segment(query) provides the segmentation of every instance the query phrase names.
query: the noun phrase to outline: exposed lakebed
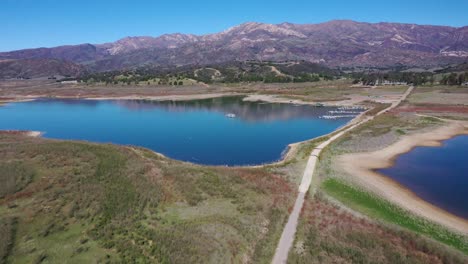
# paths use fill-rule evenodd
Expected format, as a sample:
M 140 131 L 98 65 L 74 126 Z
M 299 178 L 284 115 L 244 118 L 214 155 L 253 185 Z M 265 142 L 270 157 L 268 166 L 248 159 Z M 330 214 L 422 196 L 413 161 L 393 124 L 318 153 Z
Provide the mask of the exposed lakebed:
M 468 219 L 468 197 L 467 193 L 468 187 L 468 136 L 463 135 L 444 141 L 441 147 L 417 147 L 410 151 L 397 157 L 393 166 L 389 168 L 376 170 L 380 173 L 396 181 L 410 190 L 423 199 L 458 216 Z
M 241 97 L 222 97 L 209 99 L 186 101 L 111 100 L 53 99 L 40 99 L 28 102 L 9 103 L 0 108 L 0 130 L 32 130 L 44 132 L 46 138 L 85 140 L 95 142 L 105 142 L 146 147 L 174 159 L 209 165 L 251 165 L 272 162 L 280 159 L 288 144 L 313 138 L 332 132 L 352 119 L 361 109 L 344 110 L 333 107 L 317 107 L 313 106 L 243 101 Z M 347 113 L 346 117 L 334 119 L 318 118 L 329 115 L 339 115 L 340 112 Z

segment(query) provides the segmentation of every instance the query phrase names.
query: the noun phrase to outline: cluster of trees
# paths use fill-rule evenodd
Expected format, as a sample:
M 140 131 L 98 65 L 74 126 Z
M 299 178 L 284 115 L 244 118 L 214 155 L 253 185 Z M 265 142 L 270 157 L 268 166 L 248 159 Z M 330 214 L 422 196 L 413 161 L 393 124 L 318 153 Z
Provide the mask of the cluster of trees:
M 128 71 L 124 72 L 116 71 L 107 72 L 93 73 L 81 76 L 77 79 L 81 82 L 90 83 L 105 83 L 106 85 L 111 84 L 128 84 L 126 85 L 145 83 L 149 84 L 154 83 L 157 79 L 157 84 L 162 85 L 184 85 L 183 79 L 188 78 L 183 74 L 177 74 L 155 73 L 140 73 L 136 71 Z
M 335 78 L 332 76 L 324 76 L 316 74 L 311 74 L 303 73 L 297 76 L 280 75 L 276 75 L 272 74 L 264 75 L 249 73 L 244 74 L 234 75 L 229 75 L 224 77 L 221 82 L 226 83 L 252 82 L 277 83 L 292 83 L 311 82 L 315 82 L 320 81 L 322 77 L 327 80 L 331 80 Z
M 269 76 L 265 77 L 263 81 L 266 83 L 288 83 L 292 82 L 295 83 L 312 82 L 316 82 L 321 80 L 321 78 L 328 80 L 331 80 L 335 78 L 332 76 L 325 75 L 319 74 L 315 74 L 301 73 L 296 76 Z
M 340 76 L 341 72 L 337 70 L 333 70 L 319 64 L 302 61 L 286 61 L 282 62 L 254 61 L 230 63 L 224 65 L 217 65 L 223 75 L 223 82 L 229 83 L 244 82 L 284 83 L 314 82 L 319 81 L 322 79 L 328 80 L 332 80 Z
M 451 73 L 447 75 L 444 75 L 441 80 L 440 83 L 446 85 L 462 85 L 468 82 L 468 72 L 463 72 L 465 73 Z
M 202 67 L 198 65 L 176 66 L 167 67 L 153 66 L 149 65 L 135 69 L 126 71 L 114 71 L 98 73 L 91 73 L 83 76 L 79 79 L 84 82 L 91 83 L 96 82 L 110 84 L 136 84 L 150 82 L 157 79 L 159 84 L 166 85 L 180 85 L 180 81 L 184 79 L 192 79 L 199 82 L 208 83 L 218 82 L 227 83 L 252 82 L 277 83 L 308 82 L 315 82 L 321 80 L 332 80 L 343 75 L 341 71 L 328 68 L 320 64 L 303 61 L 270 62 L 262 61 L 233 61 L 214 65 L 206 65 Z M 176 77 L 177 81 L 173 82 Z
M 354 79 L 354 83 L 362 82 L 365 85 L 374 85 L 378 83 L 382 83 L 386 81 L 391 82 L 399 82 L 411 84 L 418 85 L 429 83 L 433 84 L 435 81 L 433 74 L 428 72 L 385 72 L 387 73 L 379 72 L 373 72 L 371 73 L 353 73 L 352 76 Z
M 461 68 L 457 68 L 458 74 L 448 67 L 446 71 L 430 72 L 406 72 L 402 69 L 394 68 L 387 71 L 381 70 L 345 74 L 341 71 L 328 68 L 323 65 L 300 61 L 296 62 L 259 62 L 251 61 L 241 62 L 237 61 L 228 63 L 202 67 L 194 65 L 189 66 L 161 68 L 156 66 L 147 66 L 132 70 L 124 71 L 115 71 L 95 73 L 90 73 L 80 77 L 80 81 L 88 83 L 127 84 L 138 84 L 142 83 L 164 85 L 185 85 L 184 80 L 189 79 L 209 84 L 214 82 L 229 83 L 252 82 L 277 83 L 291 83 L 314 82 L 322 80 L 332 80 L 344 76 L 354 79 L 354 83 L 361 82 L 365 85 L 381 84 L 385 82 L 395 82 L 419 85 L 439 83 L 446 85 L 462 85 L 468 81 L 468 72 Z
M 214 82 L 228 83 L 251 82 L 278 83 L 291 83 L 314 82 L 322 80 L 332 80 L 338 77 L 336 75 L 325 73 L 314 73 L 290 71 L 286 74 L 277 74 L 268 69 L 263 68 L 256 65 L 248 68 L 227 66 L 226 67 L 193 69 L 176 69 L 161 71 L 152 71 L 145 68 L 128 71 L 112 71 L 86 74 L 78 78 L 80 82 L 91 83 L 119 84 L 136 85 L 142 83 L 164 85 L 184 85 L 183 79 L 191 79 L 196 81 L 210 84 Z
M 419 85 L 432 84 L 437 83 L 445 85 L 462 85 L 468 82 L 468 71 L 463 71 L 451 72 L 451 70 L 461 70 L 457 68 L 448 68 L 443 70 L 434 72 L 405 72 L 396 70 L 388 72 L 365 72 L 351 73 L 349 76 L 354 79 L 353 83 L 357 83 L 361 82 L 365 85 L 374 85 L 377 83 L 382 83 L 386 81 L 391 82 L 402 82 L 415 85 Z

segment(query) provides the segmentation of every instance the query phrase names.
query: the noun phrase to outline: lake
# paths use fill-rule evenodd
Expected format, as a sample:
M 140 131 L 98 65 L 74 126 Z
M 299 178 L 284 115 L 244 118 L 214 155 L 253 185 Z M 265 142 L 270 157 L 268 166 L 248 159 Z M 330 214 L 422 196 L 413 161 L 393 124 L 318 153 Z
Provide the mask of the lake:
M 222 97 L 218 98 L 188 101 L 109 100 L 57 99 L 39 99 L 34 101 L 10 103 L 0 107 L 0 130 L 32 130 L 44 132 L 45 138 L 83 140 L 145 147 L 175 159 L 209 165 L 253 165 L 273 162 L 280 159 L 288 144 L 314 138 L 331 132 L 347 123 L 352 117 L 333 119 L 319 119 L 324 115 L 330 115 L 330 111 L 337 111 L 335 107 L 319 107 L 300 105 L 242 101 L 242 97 Z M 228 118 L 226 114 L 234 114 L 236 118 Z
M 394 165 L 389 168 L 377 170 L 380 173 L 387 176 L 413 191 L 416 195 L 433 204 L 463 218 L 468 219 L 468 136 L 463 135 L 444 141 L 442 147 L 417 147 L 407 153 L 400 155 L 396 160 Z

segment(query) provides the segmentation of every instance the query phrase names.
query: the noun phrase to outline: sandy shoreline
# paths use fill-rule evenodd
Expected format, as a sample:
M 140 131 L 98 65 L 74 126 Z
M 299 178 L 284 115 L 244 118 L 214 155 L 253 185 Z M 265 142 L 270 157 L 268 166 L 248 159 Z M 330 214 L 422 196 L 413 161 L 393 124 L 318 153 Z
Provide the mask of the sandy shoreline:
M 302 105 L 316 105 L 319 103 L 325 106 L 359 106 L 358 102 L 351 100 L 329 101 L 316 101 L 318 102 L 310 101 L 305 101 L 298 99 L 290 99 L 275 95 L 250 94 L 246 96 L 243 100 L 243 101 L 254 102 L 260 101 L 264 102 L 275 103 L 284 103 Z
M 66 96 L 59 96 L 61 95 L 53 96 L 36 95 L 18 96 L 12 96 L 2 99 L 0 96 L 0 103 L 19 102 L 23 102 L 32 101 L 40 98 L 61 99 L 73 99 L 96 100 L 140 100 L 163 101 L 182 101 L 206 99 L 234 96 L 245 96 L 242 101 L 253 102 L 259 102 L 257 101 L 272 103 L 284 103 L 300 105 L 316 105 L 319 103 L 325 106 L 337 107 L 342 106 L 354 106 L 359 105 L 358 101 L 349 100 L 316 102 L 310 101 L 305 101 L 298 99 L 290 99 L 274 95 L 249 94 L 237 93 L 211 93 L 206 94 L 171 95 L 157 95 L 153 96 L 139 95 L 117 96 L 95 96 L 95 97 L 86 95 Z
M 132 96 L 110 97 L 84 97 L 81 99 L 92 100 L 141 100 L 164 101 L 183 101 L 194 100 L 207 99 L 223 97 L 236 96 L 241 96 L 244 94 L 230 93 L 214 93 L 210 94 L 203 94 L 181 95 L 175 95 L 153 96 Z
M 101 96 L 97 97 L 81 96 L 80 95 L 74 96 L 42 96 L 38 95 L 20 96 L 12 96 L 8 98 L 2 99 L 0 96 L 0 103 L 17 102 L 23 102 L 32 101 L 40 98 L 59 99 L 72 99 L 95 100 L 142 100 L 165 101 L 182 101 L 202 99 L 206 99 L 222 97 L 237 96 L 241 96 L 245 94 L 229 93 L 213 93 L 211 94 L 201 94 L 179 95 L 173 95 L 151 96 L 136 95 L 122 96 Z
M 43 132 L 37 131 L 27 131 L 26 134 L 27 136 L 32 137 L 39 137 L 43 135 Z
M 0 105 L 15 102 L 24 102 L 33 101 L 37 99 L 36 97 L 17 97 L 13 98 L 9 98 L 5 99 L 0 98 Z
M 20 135 L 21 135 L 29 137 L 41 137 L 44 133 L 39 131 L 35 131 L 21 130 L 0 130 L 0 135 L 1 133 L 5 134 Z
M 468 134 L 468 122 L 451 121 L 445 125 L 430 132 L 405 136 L 397 142 L 380 150 L 371 152 L 350 154 L 343 155 L 338 158 L 338 163 L 352 178 L 363 186 L 377 194 L 401 207 L 427 219 L 462 233 L 468 236 L 468 220 L 461 218 L 450 213 L 425 201 L 405 187 L 373 170 L 392 166 L 394 161 L 398 155 L 411 151 L 415 146 L 440 146 L 442 141 L 453 137 L 457 135 Z

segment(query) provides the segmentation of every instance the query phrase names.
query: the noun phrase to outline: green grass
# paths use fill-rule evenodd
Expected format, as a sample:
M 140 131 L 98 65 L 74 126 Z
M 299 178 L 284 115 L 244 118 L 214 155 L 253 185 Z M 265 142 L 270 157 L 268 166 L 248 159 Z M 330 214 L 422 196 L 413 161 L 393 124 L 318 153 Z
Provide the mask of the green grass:
M 33 223 L 30 225 L 22 225 L 18 231 L 20 235 L 18 239 L 12 259 L 16 263 L 39 263 L 41 258 L 45 260 L 49 263 L 91 263 L 99 261 L 111 260 L 115 260 L 115 255 L 112 251 L 102 248 L 97 241 L 88 238 L 85 233 L 86 228 L 80 224 L 75 223 L 64 226 L 59 226 L 59 222 L 55 222 L 57 226 L 45 225 L 49 229 L 48 234 L 41 232 L 43 225 Z M 38 233 L 35 229 L 41 230 Z M 21 234 L 29 234 L 24 236 Z
M 0 234 L 2 238 L 0 245 L 1 258 L 16 263 L 31 263 L 43 261 L 51 263 L 89 263 L 99 261 L 103 263 L 210 263 L 241 262 L 244 255 L 262 262 L 270 262 L 277 236 L 283 227 L 275 221 L 286 217 L 294 195 L 288 183 L 265 169 L 205 167 L 169 160 L 144 149 L 131 150 L 126 147 L 78 142 L 36 139 L 0 134 L 0 168 L 8 173 L 3 174 L 4 182 L 12 182 L 8 186 L 3 185 L 5 197 L 0 198 Z M 263 223 L 268 223 L 268 235 L 263 235 Z M 259 244 L 266 245 L 268 250 L 256 251 Z M 7 219 L 17 219 L 14 225 Z
M 402 135 L 405 135 L 407 133 L 402 129 L 397 129 L 395 130 L 398 134 Z
M 367 192 L 357 189 L 338 180 L 334 179 L 326 179 L 322 185 L 323 189 L 330 195 L 337 199 L 344 204 L 354 209 L 364 213 L 376 219 L 380 219 L 387 222 L 403 227 L 420 234 L 425 235 L 436 240 L 453 247 L 468 255 L 468 245 L 467 238 L 453 233 L 442 227 L 415 216 L 392 204 Z

